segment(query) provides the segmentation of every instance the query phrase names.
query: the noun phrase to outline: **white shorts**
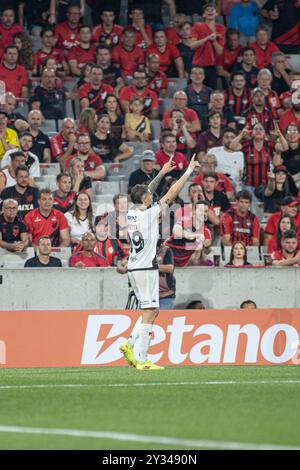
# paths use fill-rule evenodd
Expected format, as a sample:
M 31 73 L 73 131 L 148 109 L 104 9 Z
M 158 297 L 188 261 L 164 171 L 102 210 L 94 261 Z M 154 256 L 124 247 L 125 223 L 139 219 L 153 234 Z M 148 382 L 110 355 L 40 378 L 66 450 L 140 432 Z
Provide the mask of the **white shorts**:
M 140 270 L 138 271 L 133 271 L 128 273 L 129 280 L 137 298 L 140 304 L 141 309 L 155 308 L 159 308 L 159 270 Z

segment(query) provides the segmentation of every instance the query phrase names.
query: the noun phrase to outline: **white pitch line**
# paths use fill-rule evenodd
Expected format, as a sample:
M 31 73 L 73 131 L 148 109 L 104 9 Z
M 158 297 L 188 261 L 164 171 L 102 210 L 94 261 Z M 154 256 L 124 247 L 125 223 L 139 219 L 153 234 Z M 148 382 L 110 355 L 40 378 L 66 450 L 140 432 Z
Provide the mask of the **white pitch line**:
M 255 385 L 264 384 L 271 385 L 300 384 L 300 380 L 261 380 L 259 381 L 214 381 L 180 382 L 162 382 L 146 383 L 123 383 L 101 384 L 44 384 L 22 385 L 1 385 L 0 390 L 11 389 L 33 389 L 56 388 L 120 388 L 158 386 L 162 387 L 165 386 L 173 386 L 218 385 Z
M 101 431 L 94 431 L 70 429 L 42 428 L 37 428 L 14 426 L 0 425 L 0 432 L 7 433 L 15 433 L 41 435 L 52 435 L 76 437 L 103 439 L 109 439 L 118 441 L 148 443 L 152 443 L 161 445 L 191 448 L 208 448 L 232 450 L 300 450 L 300 447 L 283 445 L 262 444 L 252 443 L 200 440 L 184 439 L 161 436 L 153 436 Z

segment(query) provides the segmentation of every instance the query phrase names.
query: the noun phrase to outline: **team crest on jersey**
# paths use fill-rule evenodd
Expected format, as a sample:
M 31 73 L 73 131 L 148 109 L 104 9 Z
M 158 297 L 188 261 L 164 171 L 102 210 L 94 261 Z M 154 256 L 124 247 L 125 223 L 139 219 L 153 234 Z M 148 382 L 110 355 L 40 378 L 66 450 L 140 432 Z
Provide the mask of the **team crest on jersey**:
M 111 39 L 113 44 L 114 45 L 118 44 L 119 40 L 118 36 L 117 34 L 113 34 Z
M 152 102 L 152 98 L 150 97 L 146 97 L 144 101 L 144 106 L 148 108 L 149 107 L 151 106 Z
M 90 162 L 89 166 L 90 166 L 91 169 L 94 169 L 95 167 L 95 163 L 94 162 Z
M 16 237 L 19 235 L 20 231 L 21 230 L 17 227 L 14 227 L 12 231 L 13 236 Z
M 28 195 L 27 197 L 27 201 L 30 202 L 33 200 L 33 196 L 32 195 Z

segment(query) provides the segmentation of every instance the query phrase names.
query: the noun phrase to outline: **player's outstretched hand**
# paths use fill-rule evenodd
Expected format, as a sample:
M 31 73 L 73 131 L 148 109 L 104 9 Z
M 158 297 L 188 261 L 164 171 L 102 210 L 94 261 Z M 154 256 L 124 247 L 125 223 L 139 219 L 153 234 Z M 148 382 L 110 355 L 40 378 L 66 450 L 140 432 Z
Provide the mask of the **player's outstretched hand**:
M 196 168 L 200 168 L 200 164 L 199 163 L 196 159 L 196 153 L 194 153 L 189 164 L 189 168 L 191 168 L 193 172 Z
M 167 163 L 164 164 L 161 171 L 162 171 L 164 175 L 168 174 L 169 173 L 174 169 L 175 165 L 175 163 L 173 161 L 174 156 L 172 156 Z

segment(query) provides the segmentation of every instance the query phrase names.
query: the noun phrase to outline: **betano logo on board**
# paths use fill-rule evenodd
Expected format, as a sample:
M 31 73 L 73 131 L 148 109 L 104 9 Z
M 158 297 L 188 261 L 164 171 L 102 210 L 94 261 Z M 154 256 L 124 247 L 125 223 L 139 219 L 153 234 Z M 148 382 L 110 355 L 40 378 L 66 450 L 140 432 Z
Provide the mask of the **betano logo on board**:
M 300 309 L 259 309 L 255 310 L 184 310 L 162 311 L 156 320 L 150 350 L 150 359 L 162 365 L 170 366 L 199 365 L 211 366 L 216 365 L 243 365 L 300 364 Z M 110 310 L 103 311 L 95 310 L 58 310 L 54 311 L 0 311 L 0 368 L 25 367 L 77 367 L 128 366 L 119 350 L 119 346 L 130 334 L 134 326 L 140 319 L 140 311 Z

